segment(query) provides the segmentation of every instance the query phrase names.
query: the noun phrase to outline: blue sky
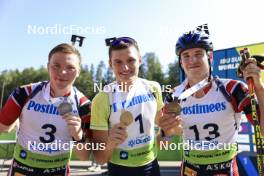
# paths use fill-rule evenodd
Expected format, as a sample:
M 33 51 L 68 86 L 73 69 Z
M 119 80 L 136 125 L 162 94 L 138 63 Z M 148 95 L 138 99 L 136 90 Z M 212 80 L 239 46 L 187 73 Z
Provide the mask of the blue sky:
M 201 24 L 208 23 L 212 39 L 214 43 L 215 49 L 220 49 L 261 42 L 264 42 L 263 21 L 263 12 L 264 2 L 261 0 L 154 0 L 107 0 L 77 0 L 73 1 L 67 0 L 0 0 L 0 38 L 1 58 L 0 71 L 8 69 L 23 69 L 27 67 L 33 67 L 38 68 L 42 65 L 46 66 L 48 52 L 57 44 L 70 41 L 71 34 L 69 28 L 76 34 L 76 29 L 83 30 L 80 34 L 86 37 L 83 47 L 80 50 L 83 56 L 83 64 L 97 64 L 101 60 L 107 62 L 108 58 L 107 52 L 107 48 L 104 43 L 104 39 L 108 37 L 121 36 L 129 36 L 134 38 L 138 41 L 142 56 L 147 52 L 155 52 L 161 61 L 164 71 L 169 63 L 173 62 L 176 57 L 174 52 L 174 48 L 177 38 L 183 33 L 192 29 Z M 58 31 L 53 32 L 47 29 L 47 28 L 52 27 Z M 59 29 L 65 29 L 65 32 L 59 31 Z M 37 32 L 33 33 L 34 26 Z

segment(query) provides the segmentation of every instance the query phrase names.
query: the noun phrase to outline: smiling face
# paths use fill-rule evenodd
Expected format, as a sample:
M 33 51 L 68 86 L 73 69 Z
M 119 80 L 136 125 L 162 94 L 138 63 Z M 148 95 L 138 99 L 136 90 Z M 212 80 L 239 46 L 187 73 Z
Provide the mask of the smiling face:
M 61 90 L 64 91 L 70 91 L 73 84 L 75 80 L 79 75 L 80 71 L 80 62 L 79 57 L 75 54 L 71 53 L 57 52 L 53 54 L 52 54 L 49 60 L 48 67 L 49 74 L 51 86 L 54 91 L 56 92 Z
M 139 71 L 139 67 L 141 63 L 141 58 L 138 51 L 134 46 L 130 46 L 130 47 L 122 49 L 114 50 L 111 51 L 111 57 L 109 60 L 109 64 L 111 68 L 112 68 L 116 78 L 117 82 L 122 83 L 128 83 L 128 84 L 134 81 L 138 76 Z
M 182 52 L 181 55 L 181 59 L 180 61 L 183 69 L 189 80 L 195 80 L 199 81 L 203 79 L 207 76 L 209 75 L 209 71 L 208 56 L 205 49 L 201 48 L 191 48 L 193 49 L 188 49 Z

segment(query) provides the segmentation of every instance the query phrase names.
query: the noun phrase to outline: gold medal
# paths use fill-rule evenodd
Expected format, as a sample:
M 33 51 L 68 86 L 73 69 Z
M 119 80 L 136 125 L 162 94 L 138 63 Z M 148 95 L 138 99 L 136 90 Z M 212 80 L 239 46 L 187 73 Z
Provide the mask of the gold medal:
M 166 111 L 168 113 L 175 113 L 176 117 L 178 115 L 180 115 L 181 109 L 181 107 L 179 103 L 175 101 L 171 102 L 169 102 L 169 103 L 165 105 Z
M 69 112 L 72 112 L 72 105 L 70 103 L 66 102 L 62 102 L 58 107 L 58 111 L 60 115 L 63 115 Z
M 133 121 L 133 116 L 131 112 L 127 111 L 125 111 L 123 110 L 120 116 L 120 123 L 121 123 L 125 126 L 129 126 Z

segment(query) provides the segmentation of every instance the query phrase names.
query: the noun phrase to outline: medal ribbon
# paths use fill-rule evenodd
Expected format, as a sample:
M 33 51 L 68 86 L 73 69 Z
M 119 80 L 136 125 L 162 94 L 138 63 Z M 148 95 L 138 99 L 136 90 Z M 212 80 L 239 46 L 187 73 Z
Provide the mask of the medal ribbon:
M 126 103 L 125 101 L 124 107 L 121 99 L 121 94 L 123 91 L 124 90 L 120 90 L 120 85 L 119 87 L 118 83 L 116 84 L 114 90 L 115 88 L 116 93 L 115 91 L 115 98 L 117 105 L 117 109 L 126 109 L 129 105 L 129 104 L 136 92 L 136 88 L 140 88 L 138 87 L 139 83 L 139 79 L 138 79 L 133 83 L 135 84 L 130 85 L 131 89 L 130 89 L 126 98 Z
M 196 92 L 200 90 L 205 87 L 205 86 L 209 84 L 208 79 L 209 78 L 205 78 L 205 79 L 194 85 L 183 92 L 182 92 L 185 88 L 185 87 L 183 84 L 180 88 L 176 89 L 176 90 L 173 94 L 174 97 L 178 97 L 178 100 L 182 100 L 187 98 Z

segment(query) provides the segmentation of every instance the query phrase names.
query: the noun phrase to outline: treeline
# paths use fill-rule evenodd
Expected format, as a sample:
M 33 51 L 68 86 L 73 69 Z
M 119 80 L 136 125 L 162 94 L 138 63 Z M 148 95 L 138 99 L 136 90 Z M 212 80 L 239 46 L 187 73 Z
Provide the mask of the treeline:
M 146 53 L 143 57 L 143 62 L 140 68 L 139 73 L 139 77 L 159 82 L 163 86 L 168 85 L 166 86 L 173 87 L 179 84 L 179 72 L 178 61 L 176 60 L 168 65 L 168 70 L 164 73 L 158 57 L 154 53 Z M 12 91 L 15 87 L 28 84 L 33 82 L 37 82 L 50 79 L 46 68 L 42 67 L 38 69 L 31 68 L 27 68 L 22 71 L 16 70 L 10 70 L 2 71 L 0 77 L 0 86 L 1 100 L 4 104 Z M 80 75 L 75 82 L 75 86 L 87 96 L 91 99 L 94 97 L 97 92 L 94 85 L 102 85 L 102 86 L 111 82 L 114 80 L 114 76 L 112 72 L 107 63 L 102 61 L 95 67 L 93 64 L 89 65 L 84 65 Z

